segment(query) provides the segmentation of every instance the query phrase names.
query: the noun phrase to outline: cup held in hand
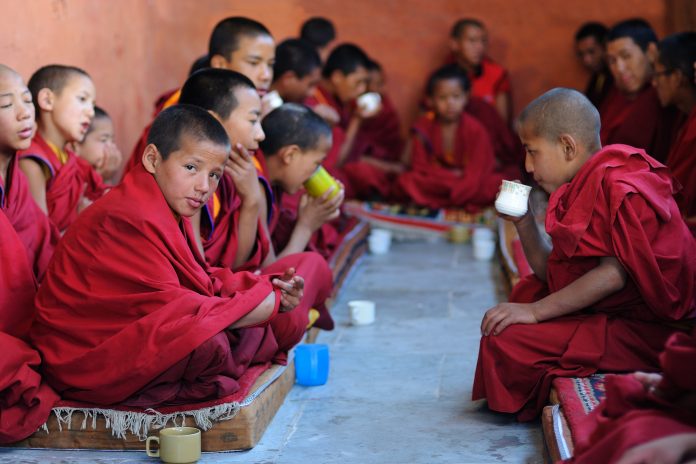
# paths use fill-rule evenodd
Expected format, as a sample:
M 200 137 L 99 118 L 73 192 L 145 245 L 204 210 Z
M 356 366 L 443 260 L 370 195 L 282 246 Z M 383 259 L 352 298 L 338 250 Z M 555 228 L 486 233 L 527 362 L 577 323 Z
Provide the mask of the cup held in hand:
M 531 191 L 531 187 L 520 183 L 503 180 L 499 195 L 495 202 L 495 207 L 497 211 L 503 214 L 514 217 L 520 217 L 527 213 L 528 205 L 528 199 Z
M 332 187 L 335 187 L 329 198 L 335 197 L 340 192 L 340 186 L 336 181 L 323 166 L 319 166 L 315 173 L 303 184 L 308 194 L 313 197 L 320 197 Z
M 363 115 L 372 115 L 379 109 L 381 102 L 381 95 L 376 92 L 370 92 L 363 94 L 357 98 L 357 103 L 358 107 Z

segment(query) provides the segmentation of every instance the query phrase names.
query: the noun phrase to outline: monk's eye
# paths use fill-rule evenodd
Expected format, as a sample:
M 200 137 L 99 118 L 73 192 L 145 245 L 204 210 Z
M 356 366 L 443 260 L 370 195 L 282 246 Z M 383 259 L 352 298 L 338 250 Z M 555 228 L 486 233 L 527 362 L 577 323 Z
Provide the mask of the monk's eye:
M 12 102 L 11 102 L 4 104 L 0 105 L 0 108 L 4 109 L 9 108 L 12 106 Z
M 190 171 L 194 171 L 195 170 L 195 166 L 191 164 L 188 164 L 184 166 L 186 170 Z
M 214 180 L 219 180 L 221 176 L 220 177 L 220 173 L 216 172 L 214 172 L 210 174 L 210 177 L 216 179 Z

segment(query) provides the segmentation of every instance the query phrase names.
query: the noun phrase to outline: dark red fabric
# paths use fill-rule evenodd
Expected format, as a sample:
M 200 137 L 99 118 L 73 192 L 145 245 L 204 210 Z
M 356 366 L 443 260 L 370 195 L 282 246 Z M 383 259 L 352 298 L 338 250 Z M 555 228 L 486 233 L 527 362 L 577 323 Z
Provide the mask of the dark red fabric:
M 478 120 L 488 131 L 492 142 L 496 160 L 496 166 L 495 171 L 503 174 L 506 179 L 522 179 L 524 175 L 525 151 L 517 135 L 512 132 L 512 131 L 494 107 L 488 104 L 482 99 L 478 97 L 470 97 L 465 108 L 465 112 Z
M 689 218 L 696 218 L 696 183 L 694 179 L 696 175 L 696 108 L 694 108 L 689 115 L 670 151 L 666 164 L 671 169 L 672 173 L 682 185 L 683 189 L 677 199 L 678 204 L 684 217 Z
M 476 119 L 462 112 L 451 160 L 446 157 L 442 144 L 442 134 L 439 122 L 431 115 L 423 116 L 414 124 L 411 148 L 411 170 L 402 174 L 397 181 L 397 197 L 405 196 L 416 204 L 432 208 L 458 207 L 473 211 L 492 204 L 503 176 L 494 172 L 495 160 L 489 133 Z M 453 170 L 458 170 L 463 173 L 459 174 Z
M 205 269 L 201 258 L 195 253 L 188 219 L 177 221 L 152 176 L 141 166 L 129 173 L 123 183 L 80 215 L 76 226 L 70 228 L 59 244 L 36 298 L 37 316 L 30 337 L 44 358 L 44 374 L 47 380 L 64 398 L 109 405 L 143 397 L 152 383 L 164 375 L 169 394 L 151 400 L 156 403 L 203 400 L 214 390 L 216 395 L 228 395 L 235 386 L 234 373 L 228 365 L 238 359 L 267 362 L 259 355 L 276 352 L 277 346 L 266 324 L 245 330 L 255 331 L 253 343 L 225 347 L 227 359 L 220 359 L 220 333 L 227 337 L 227 328 L 253 309 L 274 290 L 268 277 L 245 272 L 233 273 L 228 269 Z M 168 369 L 184 373 L 177 379 L 168 376 Z M 276 310 L 281 298 L 276 290 Z M 226 377 L 226 382 L 220 382 L 218 376 Z
M 201 230 L 206 260 L 209 265 L 219 267 L 233 268 L 238 248 L 238 235 L 240 210 L 242 202 L 241 198 L 237 195 L 234 183 L 230 176 L 226 174 L 222 178 L 215 193 L 220 203 L 220 209 L 215 217 L 213 217 L 214 210 L 212 197 L 202 211 L 202 225 Z M 259 218 L 257 226 L 256 243 L 250 256 L 245 263 L 233 270 L 238 271 L 254 271 L 261 268 L 263 262 L 269 253 L 270 241 L 265 235 Z
M 53 406 L 59 399 L 57 394 L 43 382 L 38 372 L 41 360 L 39 355 L 25 340 L 34 316 L 34 307 L 33 302 L 36 291 L 36 283 L 23 244 L 4 212 L 0 210 L 0 292 L 0 344 L 2 351 L 0 358 L 0 444 L 10 443 L 21 440 L 35 432 L 47 419 Z
M 640 150 L 623 145 L 607 146 L 587 161 L 570 183 L 562 185 L 550 198 L 545 227 L 555 245 L 548 259 L 547 274 L 548 291 L 555 292 L 565 287 L 598 265 L 600 257 L 615 256 L 630 276 L 624 288 L 584 311 L 537 324 L 509 326 L 498 336 L 482 337 L 473 391 L 473 399 L 487 398 L 491 410 L 518 414 L 519 420 L 530 420 L 537 415 L 546 402 L 553 378 L 587 376 L 599 370 L 622 372 L 657 369 L 657 355 L 674 328 L 659 323 L 686 319 L 695 316 L 696 244 L 680 215 L 673 197 L 675 184 L 667 169 Z M 534 275 L 521 280 L 514 292 L 516 302 L 529 302 L 528 297 L 544 295 L 543 286 Z
M 658 161 L 664 162 L 681 124 L 684 119 L 674 107 L 664 108 L 660 105 L 656 91 L 649 82 L 636 96 L 630 99 L 623 93 L 613 86 L 599 109 L 601 117 L 601 127 L 600 136 L 602 145 L 617 144 L 623 144 L 643 149 Z
M 471 85 L 471 95 L 482 99 L 489 104 L 494 105 L 497 95 L 502 94 L 509 94 L 511 90 L 510 82 L 507 72 L 504 68 L 486 56 L 482 61 L 479 71 L 476 73 L 470 73 Z
M 74 152 L 67 150 L 68 158 L 65 164 L 62 164 L 45 140 L 37 133 L 28 149 L 19 152 L 19 157 L 23 159 L 32 159 L 49 170 L 51 177 L 46 184 L 46 198 L 49 219 L 62 233 L 77 219 L 80 200 L 84 197 L 93 201 L 101 197 L 107 188 L 98 173 L 84 160 L 78 157 Z
M 580 463 L 613 463 L 620 459 L 626 451 L 635 446 L 672 435 L 687 433 L 696 434 L 696 411 L 690 406 L 684 403 L 686 397 L 696 395 L 696 372 L 693 368 L 696 364 L 696 330 L 690 335 L 683 333 L 674 334 L 668 341 L 664 351 L 660 356 L 660 365 L 663 371 L 663 380 L 658 389 L 664 393 L 660 398 L 648 391 L 632 376 L 615 376 L 606 379 L 606 399 L 579 425 L 574 445 L 574 457 L 567 462 Z
M 59 239 L 60 235 L 57 229 L 50 222 L 46 215 L 38 206 L 32 197 L 25 177 L 19 168 L 17 155 L 10 162 L 7 175 L 7 181 L 4 186 L 0 180 L 0 207 L 6 215 L 23 244 L 34 274 L 39 280 L 42 278 L 53 252 L 53 248 Z

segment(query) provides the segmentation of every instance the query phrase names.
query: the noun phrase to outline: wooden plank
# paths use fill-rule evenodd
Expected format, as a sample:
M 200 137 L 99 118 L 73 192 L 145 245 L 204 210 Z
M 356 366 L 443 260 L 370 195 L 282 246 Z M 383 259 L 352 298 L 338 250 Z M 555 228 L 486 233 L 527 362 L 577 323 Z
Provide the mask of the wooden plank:
M 242 408 L 237 415 L 228 420 L 215 423 L 210 430 L 202 432 L 202 451 L 219 451 L 242 450 L 253 448 L 257 444 L 295 382 L 294 365 L 290 364 L 278 379 L 277 379 L 260 394 L 251 405 Z M 134 450 L 144 450 L 144 442 L 137 437 L 129 433 L 125 439 L 113 437 L 111 429 L 106 429 L 106 422 L 103 416 L 99 416 L 96 421 L 96 428 L 92 429 L 92 418 L 88 419 L 84 430 L 81 429 L 84 418 L 82 413 L 74 412 L 69 429 L 64 423 L 61 432 L 56 416 L 52 413 L 47 423 L 50 433 L 41 430 L 24 440 L 8 446 L 26 448 L 75 449 Z M 261 375 L 252 388 L 252 392 L 268 380 L 279 366 L 275 366 Z M 186 417 L 185 425 L 196 427 L 195 421 L 192 417 Z M 150 435 L 156 435 L 158 430 L 152 430 Z

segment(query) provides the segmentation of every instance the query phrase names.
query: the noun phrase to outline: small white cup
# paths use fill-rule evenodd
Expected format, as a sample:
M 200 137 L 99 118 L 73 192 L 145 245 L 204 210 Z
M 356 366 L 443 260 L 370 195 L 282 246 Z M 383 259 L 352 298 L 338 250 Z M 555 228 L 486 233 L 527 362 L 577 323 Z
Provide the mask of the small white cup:
M 357 104 L 361 112 L 365 115 L 371 115 L 377 111 L 381 103 L 381 94 L 374 92 L 369 92 L 364 94 L 363 94 L 357 98 Z
M 493 239 L 486 240 L 483 239 L 473 242 L 473 255 L 476 260 L 481 261 L 488 261 L 492 259 L 495 253 L 496 247 L 496 243 Z
M 274 91 L 269 92 L 264 95 L 262 99 L 268 107 L 270 111 L 279 107 L 284 103 L 282 98 L 277 91 L 273 90 Z
M 528 199 L 531 191 L 531 187 L 520 183 L 503 180 L 500 192 L 495 202 L 495 207 L 498 212 L 509 216 L 520 217 L 527 213 L 528 205 Z
M 348 302 L 351 324 L 354 325 L 367 325 L 372 324 L 375 320 L 375 304 L 373 301 L 365 300 L 355 300 Z
M 370 234 L 368 238 L 368 243 L 369 249 L 371 253 L 377 255 L 381 255 L 385 254 L 389 251 L 391 242 L 392 235 L 389 230 L 381 229 L 373 229 Z
M 476 227 L 472 235 L 472 242 L 484 241 L 488 241 L 495 240 L 495 234 L 492 230 L 485 227 Z

